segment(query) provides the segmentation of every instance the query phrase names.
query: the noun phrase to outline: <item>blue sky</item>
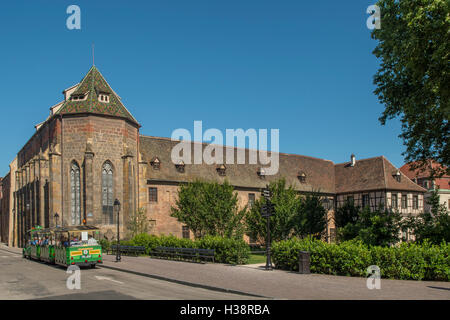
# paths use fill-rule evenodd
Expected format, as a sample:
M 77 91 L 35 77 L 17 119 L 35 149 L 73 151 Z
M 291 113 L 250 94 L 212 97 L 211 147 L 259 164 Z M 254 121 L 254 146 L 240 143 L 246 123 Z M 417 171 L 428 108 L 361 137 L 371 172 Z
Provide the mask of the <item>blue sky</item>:
M 11 1 L 3 3 L 0 12 L 0 71 L 2 119 L 0 129 L 2 155 L 0 159 L 0 176 L 7 173 L 9 163 L 34 132 L 34 125 L 48 117 L 50 107 L 62 99 L 62 90 L 80 81 L 92 65 L 92 43 L 95 43 L 95 64 L 134 116 L 142 125 L 141 134 L 170 137 L 174 129 L 183 128 L 193 131 L 193 120 L 202 120 L 204 129 L 264 128 L 280 130 L 280 151 L 328 159 L 337 163 L 348 161 L 351 153 L 361 158 L 384 155 L 396 166 L 402 166 L 404 146 L 399 138 L 400 124 L 396 119 L 381 127 L 378 119 L 384 108 L 373 93 L 373 78 L 379 63 L 372 53 L 376 44 L 366 26 L 366 8 L 376 2 L 359 0 L 339 1 L 196 0 L 146 1 L 55 0 L 51 1 Z M 81 30 L 70 30 L 66 28 L 67 6 L 75 4 L 81 8 Z

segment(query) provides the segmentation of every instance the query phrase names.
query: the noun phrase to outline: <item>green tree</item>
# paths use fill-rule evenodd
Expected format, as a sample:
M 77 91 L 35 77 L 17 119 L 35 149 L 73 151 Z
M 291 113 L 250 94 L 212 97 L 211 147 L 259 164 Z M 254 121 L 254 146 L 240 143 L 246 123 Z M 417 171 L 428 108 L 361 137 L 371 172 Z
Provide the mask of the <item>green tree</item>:
M 412 228 L 417 241 L 422 242 L 427 239 L 434 244 L 438 244 L 443 241 L 450 242 L 450 217 L 449 213 L 444 205 L 440 204 L 440 197 L 436 188 L 431 194 L 427 201 L 431 208 L 430 212 L 424 212 L 414 219 L 414 222 Z
M 301 237 L 309 236 L 313 236 L 319 238 L 326 232 L 327 222 L 328 224 L 327 212 L 322 203 L 322 197 L 318 193 L 314 192 L 305 196 L 301 198 L 299 209 L 296 214 L 294 218 L 294 228 L 295 234 Z
M 385 110 L 379 120 L 383 126 L 388 119 L 399 118 L 402 123 L 402 132 L 400 136 L 404 141 L 406 148 L 405 154 L 407 162 L 417 161 L 419 167 L 426 168 L 428 159 L 433 159 L 447 168 L 432 170 L 432 175 L 441 175 L 445 169 L 449 173 L 450 155 L 450 149 L 448 145 L 450 138 L 449 115 L 450 117 L 449 76 L 450 35 L 449 0 L 379 0 L 377 4 L 381 11 L 381 28 L 372 31 L 372 38 L 378 40 L 378 44 L 373 52 L 380 61 L 380 67 L 374 78 L 374 83 L 377 87 L 375 93 L 385 106 Z
M 411 227 L 411 220 L 403 219 L 401 214 L 396 210 L 387 210 L 382 207 L 379 207 L 373 210 L 368 206 L 361 208 L 348 201 L 342 206 L 336 209 L 335 214 L 335 223 L 338 230 L 338 241 L 346 241 L 354 239 L 359 239 L 368 245 L 387 246 L 401 241 L 399 237 L 401 231 Z
M 180 186 L 178 193 L 178 198 L 176 202 L 176 206 L 171 208 L 171 216 L 176 218 L 187 226 L 194 234 L 195 238 L 201 238 L 207 235 L 237 238 L 242 238 L 244 231 L 243 220 L 247 209 L 246 207 L 241 210 L 238 209 L 238 199 L 233 187 L 226 181 L 222 184 L 214 182 L 197 181 Z
M 360 211 L 359 216 L 356 222 L 357 237 L 355 238 L 362 240 L 366 245 L 383 246 L 388 246 L 396 243 L 400 241 L 399 237 L 402 225 L 401 223 L 402 217 L 400 213 L 395 210 L 393 211 L 381 208 L 377 208 L 376 210 L 371 210 L 370 207 L 365 207 Z
M 343 206 L 339 207 L 335 210 L 334 220 L 337 231 L 338 240 L 343 241 L 354 239 L 358 234 L 358 229 L 356 223 L 359 217 L 360 208 L 356 207 L 352 201 L 346 201 Z
M 286 188 L 286 183 L 285 179 L 281 179 L 270 183 L 269 188 L 272 193 L 272 202 L 274 205 L 274 213 L 270 218 L 271 237 L 273 241 L 278 241 L 286 239 L 292 236 L 294 219 L 299 210 L 300 202 L 297 192 L 290 186 Z M 266 229 L 267 220 L 261 216 L 261 207 L 266 204 L 266 198 L 262 197 L 256 201 L 250 209 L 245 220 L 247 234 L 254 239 L 256 239 L 260 242 L 264 243 L 266 238 Z
M 145 208 L 139 208 L 134 214 L 130 216 L 128 223 L 128 229 L 132 238 L 139 234 L 146 233 L 149 231 L 149 225 L 147 217 Z

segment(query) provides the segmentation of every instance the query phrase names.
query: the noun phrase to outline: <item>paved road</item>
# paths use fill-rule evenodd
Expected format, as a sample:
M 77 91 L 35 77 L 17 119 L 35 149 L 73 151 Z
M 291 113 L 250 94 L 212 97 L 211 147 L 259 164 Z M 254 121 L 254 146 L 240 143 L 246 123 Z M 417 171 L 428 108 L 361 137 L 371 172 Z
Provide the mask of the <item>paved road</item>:
M 103 268 L 89 269 L 81 269 L 81 290 L 68 290 L 66 284 L 67 278 L 72 275 L 66 273 L 66 269 L 58 266 L 53 266 L 38 262 L 24 259 L 19 254 L 9 251 L 0 248 L 0 299 L 87 299 L 91 300 L 100 299 L 104 300 L 111 299 L 151 299 L 170 300 L 187 299 L 191 300 L 226 299 L 253 299 L 245 295 L 225 293 L 169 282 Z
M 219 264 L 202 264 L 154 259 L 146 257 L 122 257 L 122 263 L 114 263 L 114 256 L 104 255 L 104 264 L 96 269 L 81 269 L 81 290 L 67 290 L 66 282 L 69 276 L 64 268 L 23 259 L 16 249 L 0 246 L 0 299 L 35 299 L 39 298 L 52 299 L 160 299 L 174 300 L 199 299 L 260 299 L 264 298 L 275 299 L 295 299 L 308 300 L 312 299 L 357 300 L 373 299 L 378 300 L 392 299 L 397 300 L 436 299 L 450 300 L 450 282 L 386 280 L 382 278 L 380 290 L 367 290 L 365 278 L 312 274 L 306 275 L 278 270 L 267 272 L 251 266 L 235 266 Z
M 121 270 L 143 274 L 159 279 L 168 279 L 235 291 L 275 299 L 304 300 L 414 300 L 430 299 L 434 300 L 439 299 L 450 300 L 450 282 L 398 280 L 381 279 L 381 288 L 377 290 L 368 290 L 366 278 L 313 274 L 301 274 L 281 270 L 265 271 L 252 266 L 235 266 L 216 263 L 201 264 L 150 258 L 146 257 L 132 257 L 122 256 L 122 262 L 118 263 L 114 262 L 115 257 L 110 255 L 104 255 L 104 266 L 116 270 Z

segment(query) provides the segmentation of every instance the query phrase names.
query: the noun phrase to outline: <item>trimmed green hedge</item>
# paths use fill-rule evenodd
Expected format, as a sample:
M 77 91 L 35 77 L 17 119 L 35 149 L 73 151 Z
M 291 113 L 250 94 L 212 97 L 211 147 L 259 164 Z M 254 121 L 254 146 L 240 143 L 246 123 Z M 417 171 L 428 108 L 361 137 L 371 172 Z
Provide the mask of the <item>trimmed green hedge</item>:
M 140 234 L 131 239 L 132 240 L 121 241 L 121 245 L 140 246 L 144 246 L 146 249 L 146 254 L 148 254 L 154 249 L 159 246 L 166 247 L 189 248 L 215 249 L 215 261 L 217 262 L 231 264 L 245 264 L 250 257 L 250 249 L 248 245 L 245 241 L 219 237 L 207 236 L 201 239 L 195 240 L 178 238 L 174 236 L 159 236 L 144 234 Z M 103 240 L 102 245 L 104 249 L 108 248 L 111 245 Z
M 349 241 L 336 244 L 329 244 L 319 240 L 303 239 L 293 239 L 272 243 L 272 256 L 275 266 L 280 269 L 298 271 L 298 251 L 307 251 L 311 252 L 311 272 L 316 273 L 338 275 L 366 277 L 366 269 L 371 265 L 379 265 L 382 278 L 409 280 L 429 280 L 450 281 L 450 244 L 444 243 L 440 245 L 404 243 L 396 247 L 379 247 L 375 246 L 369 247 L 360 242 L 354 241 Z

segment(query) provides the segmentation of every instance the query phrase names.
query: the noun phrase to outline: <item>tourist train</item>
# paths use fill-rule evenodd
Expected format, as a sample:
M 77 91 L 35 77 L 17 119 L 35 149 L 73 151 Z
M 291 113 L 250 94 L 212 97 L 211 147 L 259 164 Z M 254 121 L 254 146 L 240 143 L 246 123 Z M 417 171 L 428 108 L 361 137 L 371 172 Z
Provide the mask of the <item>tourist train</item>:
M 47 228 L 43 228 L 39 226 L 34 227 L 27 232 L 27 243 L 23 250 L 22 254 L 24 258 L 65 266 L 75 265 L 80 266 L 85 266 L 93 268 L 98 264 L 102 264 L 102 248 L 96 239 L 100 233 L 97 227 L 82 225 L 80 226 Z

